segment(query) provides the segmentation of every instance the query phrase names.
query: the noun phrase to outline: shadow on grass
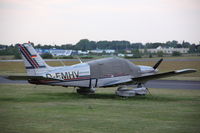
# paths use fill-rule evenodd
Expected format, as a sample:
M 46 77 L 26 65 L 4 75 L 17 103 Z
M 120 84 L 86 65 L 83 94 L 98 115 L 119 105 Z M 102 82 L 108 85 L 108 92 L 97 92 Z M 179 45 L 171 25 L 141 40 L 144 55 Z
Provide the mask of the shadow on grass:
M 88 95 L 82 95 L 75 93 L 65 93 L 62 92 L 58 93 L 37 93 L 31 94 L 21 97 L 16 97 L 14 98 L 10 97 L 4 98 L 0 98 L 0 101 L 9 102 L 56 102 L 61 101 L 78 100 L 96 99 L 101 99 L 116 100 L 141 101 L 150 101 L 167 102 L 171 102 L 176 101 L 185 100 L 187 99 L 182 99 L 175 97 L 153 95 L 139 96 L 132 97 L 126 98 L 117 96 L 114 94 L 110 94 L 100 93 Z

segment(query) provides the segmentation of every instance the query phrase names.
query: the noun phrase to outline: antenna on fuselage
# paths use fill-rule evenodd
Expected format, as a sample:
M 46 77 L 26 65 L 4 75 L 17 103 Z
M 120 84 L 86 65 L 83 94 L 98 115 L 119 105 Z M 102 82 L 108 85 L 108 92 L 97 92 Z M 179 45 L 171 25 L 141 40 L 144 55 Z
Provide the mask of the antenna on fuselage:
M 63 66 L 66 66 L 62 60 L 58 57 L 58 59 Z
M 60 59 L 61 64 L 64 66 L 66 66 L 62 60 Z
M 76 58 L 78 59 L 80 63 L 84 63 L 83 62 L 80 57 L 77 56 Z

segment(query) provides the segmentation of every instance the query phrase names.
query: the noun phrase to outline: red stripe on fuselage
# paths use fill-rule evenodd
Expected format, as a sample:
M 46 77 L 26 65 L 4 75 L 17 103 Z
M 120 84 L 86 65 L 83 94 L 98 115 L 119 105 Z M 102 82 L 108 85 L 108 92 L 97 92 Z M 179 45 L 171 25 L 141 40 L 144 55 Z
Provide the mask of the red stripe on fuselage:
M 39 67 L 35 61 L 33 59 L 32 61 L 31 55 L 29 55 L 27 51 L 25 51 L 27 50 L 22 47 L 24 46 L 19 45 L 21 49 L 25 54 L 28 58 L 33 64 L 35 68 L 39 68 Z
M 71 80 L 84 79 L 89 79 L 89 77 L 78 77 L 78 78 L 66 79 L 60 79 L 63 80 Z

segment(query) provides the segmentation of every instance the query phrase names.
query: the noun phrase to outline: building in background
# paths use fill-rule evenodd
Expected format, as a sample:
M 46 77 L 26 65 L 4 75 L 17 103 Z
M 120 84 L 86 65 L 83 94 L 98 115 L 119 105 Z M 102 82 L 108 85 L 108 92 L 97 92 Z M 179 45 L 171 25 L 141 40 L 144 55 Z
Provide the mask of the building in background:
M 114 54 L 115 52 L 115 50 L 111 49 L 107 49 L 102 51 L 105 51 L 105 53 L 110 54 Z
M 78 50 L 78 55 L 88 55 L 89 53 L 89 51 L 86 51 Z
M 125 54 L 120 53 L 118 54 L 116 55 L 120 57 L 125 57 Z
M 104 53 L 108 54 L 114 54 L 115 52 L 115 50 L 111 49 L 97 49 L 95 50 L 91 50 L 88 52 L 99 54 L 106 52 Z
M 49 52 L 51 55 L 55 57 L 60 56 L 71 56 L 73 51 L 74 50 L 70 50 L 56 49 L 50 49 Z
M 183 53 L 188 53 L 189 49 L 190 48 L 176 48 L 170 47 L 168 48 L 164 48 L 160 46 L 155 49 L 146 49 L 147 52 L 151 53 L 155 53 L 162 52 L 167 54 L 171 54 L 176 51 L 177 52 L 179 52 L 185 54 Z M 143 53 L 145 52 L 145 49 L 139 49 L 140 52 Z
M 48 49 L 44 49 L 38 48 L 40 49 L 35 49 L 37 53 L 41 55 L 45 54 L 49 54 L 50 52 L 50 50 Z
M 55 49 L 36 49 L 37 52 L 41 55 L 46 54 L 50 54 L 55 57 L 60 56 L 65 56 L 80 55 L 88 55 L 89 53 L 100 54 L 106 53 L 107 54 L 114 54 L 115 52 L 115 50 L 111 49 L 101 50 L 103 49 L 90 50 L 86 51 L 78 50 L 71 50 L 57 49 L 53 48 Z

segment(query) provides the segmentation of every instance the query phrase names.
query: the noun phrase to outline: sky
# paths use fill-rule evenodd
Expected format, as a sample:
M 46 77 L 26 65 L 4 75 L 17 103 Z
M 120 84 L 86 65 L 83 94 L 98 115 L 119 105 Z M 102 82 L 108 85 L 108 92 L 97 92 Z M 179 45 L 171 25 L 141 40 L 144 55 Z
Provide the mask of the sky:
M 19 43 L 24 43 L 30 41 L 36 44 L 68 44 L 70 43 L 75 44 L 81 39 L 87 39 L 95 41 L 104 40 L 127 40 L 131 42 L 140 42 L 144 43 L 151 42 L 164 42 L 174 40 L 181 42 L 184 40 L 193 43 L 199 44 L 200 40 L 200 0 L 0 0 L 0 44 L 7 44 L 7 45 Z

